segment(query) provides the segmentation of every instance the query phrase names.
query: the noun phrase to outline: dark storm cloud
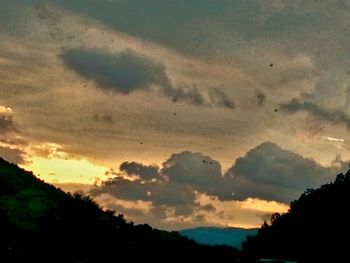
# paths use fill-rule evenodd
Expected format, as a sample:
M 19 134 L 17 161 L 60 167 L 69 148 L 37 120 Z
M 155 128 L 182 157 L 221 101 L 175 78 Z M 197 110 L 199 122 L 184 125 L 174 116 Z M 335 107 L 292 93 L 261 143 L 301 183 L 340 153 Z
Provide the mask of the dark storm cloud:
M 331 181 L 336 172 L 333 168 L 324 168 L 311 159 L 307 159 L 293 152 L 281 149 L 278 145 L 268 142 L 262 144 L 248 152 L 244 157 L 238 158 L 233 166 L 227 171 L 226 175 L 231 176 L 234 184 L 240 186 L 235 192 L 235 198 L 244 199 L 251 196 L 269 200 L 274 200 L 286 203 L 294 199 L 307 188 L 312 188 Z
M 117 198 L 124 200 L 130 200 L 135 201 L 139 200 L 146 201 L 152 201 L 154 205 L 160 206 L 165 205 L 175 207 L 182 207 L 185 205 L 194 205 L 195 194 L 192 188 L 187 184 L 180 184 L 167 180 L 163 180 L 161 173 L 154 174 L 155 170 L 151 169 L 147 166 L 133 162 L 129 163 L 126 162 L 120 166 L 121 171 L 128 175 L 136 175 L 143 179 L 146 178 L 150 179 L 161 178 L 161 180 L 143 180 L 141 179 L 131 180 L 118 176 L 103 183 L 101 187 L 96 188 L 91 191 L 92 195 L 98 195 L 103 193 L 107 193 Z
M 287 113 L 295 113 L 301 111 L 307 112 L 308 113 L 315 118 L 321 121 L 327 122 L 333 124 L 337 124 L 344 125 L 348 129 L 350 129 L 350 116 L 344 112 L 339 110 L 332 110 L 323 108 L 310 101 L 302 101 L 298 99 L 292 99 L 290 102 L 280 105 L 280 109 Z
M 174 86 L 171 82 L 166 73 L 166 67 L 139 53 L 128 49 L 115 54 L 101 50 L 81 49 L 68 50 L 62 54 L 63 61 L 72 69 L 88 79 L 93 81 L 101 88 L 127 94 L 137 90 L 156 88 L 164 95 L 177 100 L 182 100 L 193 104 L 202 105 L 208 104 L 195 86 L 182 85 Z
M 297 189 L 303 189 L 307 186 L 317 186 L 330 179 L 328 171 L 311 159 L 306 159 L 299 155 L 290 151 L 284 150 L 275 144 L 268 142 L 262 144 L 250 151 L 242 158 L 238 158 L 232 168 L 228 170 L 228 174 L 237 175 L 258 183 L 273 185 Z
M 206 211 L 212 207 L 201 207 L 196 201 L 196 189 L 202 189 L 206 192 L 213 192 L 215 189 L 212 184 L 217 178 L 212 179 L 213 175 L 221 176 L 221 168 L 220 164 L 209 157 L 199 153 L 183 152 L 178 154 L 174 154 L 163 164 L 161 170 L 153 166 L 148 166 L 134 162 L 125 162 L 121 165 L 119 170 L 127 175 L 136 175 L 141 178 L 133 181 L 117 177 L 106 182 L 100 187 L 98 187 L 91 191 L 92 196 L 97 196 L 105 192 L 118 199 L 135 201 L 139 200 L 146 201 L 151 201 L 157 211 L 163 207 L 169 207 L 173 209 L 176 216 L 182 216 L 191 215 L 194 209 L 201 209 Z
M 215 196 L 222 200 L 243 200 L 250 197 L 277 201 L 287 203 L 294 199 L 308 187 L 316 187 L 331 180 L 336 171 L 322 167 L 312 160 L 303 158 L 303 157 L 290 151 L 284 150 L 275 144 L 271 143 L 264 143 L 251 150 L 243 158 L 238 158 L 235 164 L 224 174 L 222 174 L 220 163 L 210 158 L 199 153 L 185 152 L 174 154 L 164 163 L 161 173 L 168 178 L 170 182 L 189 185 L 192 188 L 200 192 Z
M 182 184 L 178 184 L 170 182 L 165 182 L 160 184 L 161 187 L 159 187 L 152 192 L 150 196 L 152 202 L 156 205 L 166 205 L 172 207 L 176 210 L 180 209 L 182 210 L 186 207 L 191 207 L 195 206 L 195 193 L 193 189 L 192 189 L 190 185 Z
M 267 49 L 280 49 L 293 53 L 309 54 L 315 59 L 315 63 L 325 68 L 329 68 L 335 65 L 347 65 L 348 57 L 344 52 L 349 45 L 349 36 L 342 34 L 349 28 L 348 5 L 338 3 L 346 1 L 340 1 L 336 4 L 324 0 L 316 1 L 272 1 L 220 0 L 216 1 L 208 0 L 180 0 L 174 1 L 152 0 L 147 1 L 139 0 L 99 1 L 98 5 L 96 1 L 74 0 L 53 0 L 60 6 L 71 11 L 83 14 L 126 34 L 168 47 L 187 56 L 206 58 L 221 58 L 229 62 L 234 57 L 246 58 L 242 49 L 247 47 L 246 43 L 251 43 L 255 54 L 263 54 Z M 254 58 L 246 68 L 254 67 L 258 59 Z
M 186 151 L 180 153 L 172 154 L 168 160 L 163 163 L 161 173 L 167 177 L 172 182 L 181 184 L 185 184 L 198 187 L 210 187 L 215 180 L 221 176 L 221 167 L 220 163 L 200 153 L 195 153 Z
M 125 94 L 128 94 L 136 90 L 145 89 L 149 89 L 156 87 L 159 92 L 175 101 L 185 101 L 192 104 L 209 106 L 210 105 L 231 109 L 235 109 L 235 103 L 225 92 L 217 88 L 211 89 L 209 93 L 209 102 L 206 100 L 195 85 L 190 86 L 184 83 L 175 86 L 171 82 L 166 73 L 166 69 L 164 65 L 153 61 L 153 60 L 139 53 L 129 50 L 125 50 L 119 53 L 114 54 L 100 50 L 76 50 L 65 51 L 62 55 L 64 62 L 72 69 L 83 76 L 95 82 L 100 88 L 111 90 Z
M 163 94 L 167 96 L 172 98 L 173 102 L 178 101 L 186 101 L 193 104 L 202 105 L 208 105 L 208 103 L 204 98 L 195 85 L 191 86 L 190 86 L 186 84 L 182 84 L 180 85 L 179 85 L 175 88 L 171 87 L 167 87 L 162 90 Z
M 122 52 L 117 54 L 113 54 L 99 50 L 80 50 L 77 49 L 64 52 L 62 56 L 66 64 L 80 74 L 89 79 L 94 81 L 102 88 L 109 89 L 126 94 L 139 89 L 147 89 L 152 85 L 156 85 L 168 87 L 170 84 L 169 80 L 166 74 L 164 65 L 153 62 L 152 60 L 142 55 L 131 50 L 125 50 Z
M 195 194 L 193 190 L 190 186 L 183 184 L 176 184 L 169 182 L 150 181 L 146 182 L 139 180 L 132 181 L 127 179 L 119 178 L 115 178 L 94 189 L 89 193 L 93 196 L 97 196 L 106 193 L 118 199 L 124 200 L 137 201 L 139 200 L 144 201 L 151 201 L 155 207 L 170 207 L 174 209 L 175 213 L 184 215 L 185 211 L 190 215 L 196 205 L 195 200 Z
M 223 108 L 233 109 L 235 108 L 235 104 L 233 100 L 224 92 L 223 91 L 218 89 L 219 88 L 212 88 L 209 93 L 210 99 L 212 103 L 213 104 L 219 107 L 225 107 Z
M 154 179 L 159 179 L 160 177 L 158 171 L 159 168 L 156 166 L 149 166 L 145 165 L 135 162 L 124 162 L 120 165 L 119 170 L 122 172 L 124 172 L 129 175 L 137 175 L 139 176 L 141 180 L 145 180 L 148 181 Z
M 103 193 L 109 193 L 113 196 L 123 200 L 129 200 L 133 201 L 140 200 L 149 201 L 150 197 L 146 194 L 154 189 L 156 187 L 156 183 L 143 184 L 141 180 L 136 180 L 132 181 L 121 177 L 117 177 L 106 182 L 100 187 L 96 188 L 91 191 L 92 195 L 95 195 Z
M 296 198 L 307 188 L 317 187 L 332 180 L 338 171 L 335 167 L 325 168 L 310 159 L 306 159 L 296 153 L 282 149 L 275 144 L 267 142 L 260 145 L 250 151 L 243 157 L 237 159 L 235 163 L 226 173 L 222 175 L 220 163 L 200 153 L 186 152 L 174 154 L 159 169 L 134 162 L 127 162 L 122 164 L 120 170 L 124 173 L 130 175 L 137 175 L 141 178 L 133 181 L 119 177 L 104 182 L 102 186 L 96 188 L 90 193 L 95 196 L 105 193 L 109 194 L 118 199 L 135 201 L 139 200 L 152 202 L 155 207 L 165 206 L 174 209 L 176 215 L 190 214 L 192 210 L 215 210 L 215 207 L 201 207 L 196 201 L 196 193 L 204 193 L 224 201 L 244 200 L 248 198 L 256 198 L 288 203 Z M 151 180 L 155 178 L 163 178 L 160 180 Z

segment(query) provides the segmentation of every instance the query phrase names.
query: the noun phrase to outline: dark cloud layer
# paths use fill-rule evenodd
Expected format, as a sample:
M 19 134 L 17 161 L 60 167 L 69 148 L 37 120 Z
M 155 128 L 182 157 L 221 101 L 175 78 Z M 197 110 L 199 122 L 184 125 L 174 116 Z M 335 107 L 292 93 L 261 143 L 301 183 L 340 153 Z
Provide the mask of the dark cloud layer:
M 250 151 L 242 158 L 238 158 L 233 166 L 227 171 L 227 175 L 230 175 L 235 184 L 240 185 L 239 190 L 234 192 L 237 199 L 243 199 L 253 195 L 256 197 L 263 199 L 280 201 L 286 203 L 294 199 L 307 188 L 311 188 L 316 187 L 333 179 L 336 172 L 334 168 L 324 168 L 311 159 L 307 159 L 293 152 L 282 149 L 274 143 L 264 143 Z
M 230 109 L 234 109 L 235 108 L 235 104 L 233 100 L 224 92 L 223 91 L 216 88 L 214 88 L 210 90 L 209 94 L 211 102 L 215 105 L 226 108 Z
M 185 151 L 181 153 L 172 154 L 168 160 L 163 163 L 161 172 L 171 181 L 180 184 L 186 184 L 202 188 L 203 187 L 209 187 L 215 178 L 221 176 L 221 166 L 219 162 L 212 159 L 208 156 L 206 156 L 200 153 L 196 153 Z
M 91 191 L 92 196 L 98 196 L 102 194 L 108 194 L 118 199 L 136 201 L 140 200 L 152 202 L 155 212 L 169 207 L 174 210 L 175 215 L 183 216 L 190 215 L 195 210 L 207 211 L 208 209 L 215 210 L 213 206 L 201 206 L 196 200 L 196 193 L 203 193 L 227 201 L 244 200 L 248 198 L 256 198 L 288 203 L 296 198 L 307 188 L 316 187 L 333 179 L 337 171 L 335 167 L 325 168 L 310 159 L 306 159 L 296 153 L 282 149 L 275 144 L 267 142 L 262 144 L 251 150 L 243 158 L 238 158 L 234 165 L 223 175 L 220 163 L 205 155 L 187 151 L 171 155 L 169 159 L 163 163 L 161 167 L 149 166 L 134 162 L 124 162 L 118 170 L 127 175 L 137 175 L 139 179 L 133 180 L 123 178 L 121 173 L 115 178 L 105 182 Z
M 166 68 L 163 64 L 155 62 L 150 58 L 129 49 L 123 51 L 119 53 L 112 53 L 101 50 L 83 49 L 75 49 L 64 52 L 62 55 L 63 61 L 72 69 L 86 78 L 95 82 L 99 88 L 103 89 L 110 90 L 124 94 L 128 94 L 137 90 L 156 90 L 175 101 L 184 101 L 192 104 L 208 106 L 212 105 L 229 109 L 234 109 L 235 105 L 232 99 L 224 92 L 218 88 L 212 89 L 209 94 L 209 101 L 207 101 L 199 90 L 195 85 L 189 85 L 185 83 L 174 85 L 166 74 Z
M 99 50 L 92 50 L 76 49 L 64 52 L 62 56 L 66 64 L 80 74 L 87 78 L 96 82 L 101 88 L 110 89 L 127 94 L 135 90 L 142 89 L 147 89 L 152 85 L 166 86 L 171 85 L 165 72 L 165 67 L 161 64 L 156 63 L 150 59 L 142 55 L 131 50 L 125 50 L 122 52 L 117 54 L 113 54 Z
M 327 109 L 321 107 L 312 102 L 308 101 L 302 101 L 298 99 L 292 99 L 290 102 L 280 105 L 280 107 L 284 112 L 289 113 L 295 113 L 301 111 L 307 112 L 308 113 L 317 119 L 321 121 L 327 122 L 333 124 L 337 124 L 344 125 L 348 129 L 350 129 L 350 116 L 344 112 L 339 110 L 335 110 Z
M 140 176 L 140 179 L 148 181 L 153 179 L 157 179 L 159 178 L 158 169 L 160 169 L 156 166 L 149 166 L 145 165 L 135 162 L 124 162 L 119 166 L 120 171 L 125 173 L 129 175 L 136 175 Z
M 144 89 L 154 89 L 158 90 L 163 94 L 173 99 L 186 101 L 193 104 L 202 105 L 206 104 L 205 100 L 198 90 L 195 86 L 182 85 L 175 87 L 171 82 L 166 73 L 166 69 L 164 65 L 156 62 L 149 58 L 139 53 L 128 49 L 115 54 L 101 50 L 79 49 L 65 51 L 62 55 L 63 60 L 69 67 L 88 79 L 93 81 L 101 88 L 111 90 L 125 94 L 128 94 L 134 91 Z
M 291 48 L 311 52 L 317 56 L 320 51 L 328 52 L 335 45 L 341 47 L 346 45 L 348 38 L 343 36 L 336 39 L 328 38 L 323 38 L 324 34 L 334 35 L 334 30 L 337 25 L 339 32 L 348 26 L 345 10 L 349 10 L 348 5 L 333 4 L 324 0 L 308 2 L 304 1 L 268 1 L 224 0 L 220 1 L 202 0 L 180 0 L 174 1 L 152 0 L 146 2 L 142 0 L 133 0 L 105 1 L 99 5 L 88 1 L 80 0 L 72 1 L 64 0 L 59 3 L 69 9 L 86 14 L 111 26 L 123 32 L 165 45 L 189 55 L 196 55 L 208 57 L 218 56 L 218 49 L 223 55 L 235 51 L 237 46 L 243 46 L 247 43 L 264 43 L 267 36 L 270 41 L 276 40 Z M 315 32 L 320 32 L 316 37 L 322 40 L 320 45 L 315 41 L 315 35 L 311 34 L 306 35 L 304 31 Z M 312 45 L 305 46 L 305 41 L 313 41 Z M 228 36 L 236 36 L 228 39 L 232 42 L 227 43 Z M 328 56 L 335 61 L 337 56 Z M 318 58 L 325 59 L 323 55 Z
M 282 149 L 275 144 L 271 143 L 264 143 L 250 151 L 242 158 L 237 159 L 233 167 L 229 169 L 228 173 L 246 178 L 257 183 L 267 184 L 301 190 L 306 188 L 319 185 L 330 180 L 329 171 L 311 159 L 307 159 L 293 152 Z
M 190 86 L 186 84 L 183 84 L 179 85 L 175 88 L 171 87 L 166 88 L 162 90 L 163 94 L 167 96 L 172 98 L 173 102 L 180 101 L 184 101 L 197 105 L 209 105 L 209 103 L 208 103 L 195 85 L 191 86 Z
M 13 149 L 5 147 L 0 146 L 0 157 L 12 163 L 19 164 L 24 164 L 25 162 L 24 157 L 25 153 L 22 151 L 18 149 Z

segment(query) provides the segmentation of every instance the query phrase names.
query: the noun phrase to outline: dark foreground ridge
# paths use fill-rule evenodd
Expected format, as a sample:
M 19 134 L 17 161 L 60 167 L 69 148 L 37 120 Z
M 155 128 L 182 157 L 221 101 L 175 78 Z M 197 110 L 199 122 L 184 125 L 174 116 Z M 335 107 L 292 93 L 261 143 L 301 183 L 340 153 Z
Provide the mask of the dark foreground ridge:
M 343 174 L 339 174 L 334 182 L 323 185 L 317 189 L 309 189 L 304 192 L 298 200 L 292 202 L 289 212 L 282 215 L 278 214 L 274 214 L 271 218 L 270 224 L 264 223 L 258 232 L 257 236 L 249 238 L 243 245 L 246 255 L 250 258 L 268 258 L 287 259 L 298 262 L 350 262 L 350 247 L 349 243 L 350 231 L 350 215 L 349 211 L 350 203 L 350 170 Z
M 158 230 L 146 225 L 135 225 L 131 222 L 126 222 L 122 215 L 117 215 L 112 211 L 103 211 L 91 198 L 75 194 L 68 194 L 38 179 L 31 173 L 25 171 L 14 165 L 0 159 L 0 262 L 85 262 L 114 262 L 140 260 L 144 262 L 178 260 L 184 262 L 190 259 L 202 260 L 213 259 L 223 262 L 235 262 L 237 251 L 231 248 L 225 247 L 214 247 L 199 245 L 175 232 L 170 232 Z

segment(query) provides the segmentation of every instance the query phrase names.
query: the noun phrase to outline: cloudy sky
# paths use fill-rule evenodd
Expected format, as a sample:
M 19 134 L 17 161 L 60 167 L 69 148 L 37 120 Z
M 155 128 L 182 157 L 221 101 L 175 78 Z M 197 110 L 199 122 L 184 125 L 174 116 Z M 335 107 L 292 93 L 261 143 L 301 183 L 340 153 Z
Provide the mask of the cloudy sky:
M 338 172 L 346 169 L 350 154 L 349 132 L 350 128 L 350 1 L 254 0 L 59 0 L 43 1 L 27 0 L 0 0 L 0 156 L 33 172 L 40 178 L 70 191 L 83 190 L 92 196 L 103 206 L 124 214 L 128 219 L 166 229 L 175 229 L 203 225 L 258 227 L 271 213 L 287 211 L 288 204 L 306 189 L 331 181 Z

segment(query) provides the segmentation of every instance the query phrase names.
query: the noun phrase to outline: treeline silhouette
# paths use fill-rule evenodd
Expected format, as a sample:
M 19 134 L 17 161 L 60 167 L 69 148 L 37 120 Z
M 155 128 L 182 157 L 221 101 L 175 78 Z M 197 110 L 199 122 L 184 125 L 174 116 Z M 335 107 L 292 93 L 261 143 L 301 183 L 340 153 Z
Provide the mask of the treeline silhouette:
M 264 258 L 287 259 L 299 262 L 350 262 L 349 240 L 350 236 L 350 170 L 344 174 L 342 173 L 337 176 L 335 181 L 324 185 L 317 189 L 308 189 L 302 194 L 298 200 L 291 202 L 290 210 L 284 214 L 275 214 L 272 216 L 269 224 L 265 222 L 259 230 L 257 236 L 249 238 L 243 245 L 245 256 L 245 261 L 253 261 L 258 258 Z
M 140 260 L 147 262 L 152 261 L 163 262 L 176 260 L 186 261 L 190 259 L 203 260 L 213 259 L 225 262 L 236 262 L 238 252 L 234 249 L 221 246 L 213 247 L 197 244 L 193 241 L 181 236 L 176 232 L 169 232 L 155 229 L 147 225 L 135 225 L 131 222 L 127 222 L 122 215 L 117 215 L 112 211 L 103 211 L 91 198 L 77 194 L 68 194 L 38 179 L 31 173 L 25 171 L 14 165 L 0 159 L 0 262 L 85 262 L 119 262 L 125 260 L 131 261 Z

